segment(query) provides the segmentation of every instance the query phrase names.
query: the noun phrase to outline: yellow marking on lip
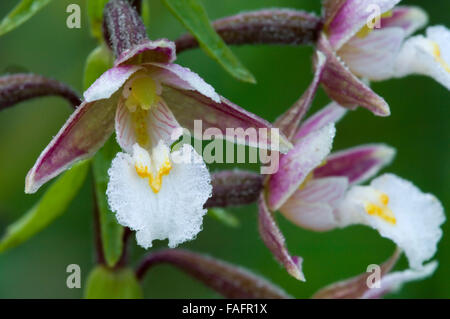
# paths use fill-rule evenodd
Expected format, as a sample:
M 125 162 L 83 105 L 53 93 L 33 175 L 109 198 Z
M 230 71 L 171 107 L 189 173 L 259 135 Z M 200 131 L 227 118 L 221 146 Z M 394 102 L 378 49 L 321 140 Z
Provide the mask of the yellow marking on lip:
M 373 203 L 369 203 L 365 204 L 365 209 L 367 213 L 368 214 L 372 216 L 376 216 L 393 225 L 395 225 L 397 221 L 396 220 L 395 216 L 391 209 L 387 206 L 389 202 L 389 198 L 387 194 L 383 193 L 379 196 L 379 201 L 382 205 L 378 205 Z
M 149 185 L 155 194 L 159 192 L 162 186 L 162 177 L 169 174 L 172 167 L 171 163 L 169 159 L 166 159 L 166 160 L 160 168 L 155 176 L 150 172 L 147 166 L 140 165 L 136 164 L 135 169 L 140 178 L 148 178 L 149 180 Z
M 131 114 L 132 122 L 136 138 L 137 143 L 143 147 L 145 148 L 148 145 L 149 141 L 147 122 L 148 115 L 148 111 L 141 108 L 137 108 L 134 112 L 131 112 Z
M 359 32 L 355 35 L 360 38 L 364 38 L 368 36 L 375 28 L 372 28 L 368 26 L 368 23 L 367 23 L 358 31 Z M 378 20 L 382 18 L 388 18 L 393 16 L 393 14 L 392 10 L 391 10 L 382 14 L 378 17 L 373 20 L 376 20 L 371 22 L 374 24 Z
M 447 73 L 450 73 L 450 66 L 442 57 L 439 45 L 437 43 L 433 42 L 433 55 L 435 59 L 444 69 Z

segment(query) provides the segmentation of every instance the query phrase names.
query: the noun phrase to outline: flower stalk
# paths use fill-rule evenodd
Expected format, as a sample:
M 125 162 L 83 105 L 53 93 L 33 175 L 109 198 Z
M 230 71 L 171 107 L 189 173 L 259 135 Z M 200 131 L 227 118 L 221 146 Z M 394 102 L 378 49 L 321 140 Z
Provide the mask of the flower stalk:
M 65 99 L 75 108 L 81 103 L 80 99 L 75 91 L 67 85 L 59 81 L 35 74 L 20 73 L 0 77 L 0 111 L 23 101 L 38 97 L 47 96 L 59 96 Z
M 309 45 L 315 43 L 322 26 L 321 18 L 313 14 L 302 11 L 287 9 L 265 9 L 235 15 L 214 21 L 212 24 L 216 31 L 223 39 L 226 43 L 231 45 L 258 44 Z M 187 34 L 180 37 L 176 42 L 177 53 L 198 47 L 198 42 L 192 35 Z
M 234 170 L 223 171 L 212 174 L 212 179 L 211 183 L 213 188 L 212 195 L 205 204 L 204 208 L 219 207 L 224 207 L 237 206 L 249 204 L 256 202 L 263 187 L 263 177 L 258 174 L 250 172 Z
M 136 276 L 141 282 L 145 275 L 150 268 L 159 264 L 169 264 L 176 267 L 202 282 L 206 285 L 227 298 L 239 298 L 252 299 L 256 298 L 269 299 L 286 299 L 291 297 L 282 290 L 266 280 L 253 274 L 247 270 L 213 258 L 184 250 L 175 249 L 171 250 L 163 250 L 148 255 L 143 259 L 136 272 Z

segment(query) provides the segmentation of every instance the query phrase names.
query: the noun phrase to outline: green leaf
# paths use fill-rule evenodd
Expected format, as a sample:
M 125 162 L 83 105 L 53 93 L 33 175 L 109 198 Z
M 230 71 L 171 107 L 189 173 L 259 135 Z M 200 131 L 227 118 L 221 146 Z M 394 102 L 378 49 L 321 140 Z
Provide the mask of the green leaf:
M 85 90 L 101 75 L 110 68 L 111 68 L 113 64 L 114 58 L 110 50 L 103 44 L 93 50 L 89 55 L 86 61 L 84 73 L 84 77 L 83 84 Z
M 147 26 L 148 26 L 150 22 L 150 9 L 149 0 L 142 0 L 142 14 L 141 12 L 142 19 L 146 27 Z
M 19 26 L 30 18 L 51 1 L 52 0 L 22 0 L 19 4 L 15 6 L 11 12 L 1 21 L 0 26 L 0 36 L 5 34 L 10 31 L 11 31 Z
M 208 211 L 208 216 L 212 217 L 226 225 L 230 227 L 235 228 L 239 226 L 240 224 L 239 220 L 233 215 L 224 209 L 220 208 L 210 208 Z
M 103 251 L 107 265 L 110 267 L 114 267 L 122 255 L 123 247 L 123 240 L 124 228 L 117 223 L 114 213 L 109 210 L 106 194 L 107 186 L 109 180 L 108 171 L 111 165 L 112 160 L 120 149 L 113 135 L 99 152 L 98 151 L 93 160 L 93 169 L 95 185 L 95 190 L 98 208 L 102 243 L 103 247 Z
M 57 218 L 65 212 L 67 208 L 78 192 L 82 185 L 87 175 L 89 164 L 87 160 L 74 166 L 57 179 L 47 190 L 38 203 L 17 221 L 8 227 L 5 234 L 0 242 L 0 253 L 8 249 L 15 247 L 24 242 L 42 230 Z
M 206 12 L 199 0 L 163 0 L 165 4 L 181 23 L 195 36 L 203 50 L 220 64 L 226 70 L 232 75 L 239 80 L 252 83 L 256 82 L 253 76 L 240 62 L 230 49 L 212 27 Z
M 104 7 L 108 2 L 110 0 L 87 0 L 87 10 L 89 18 L 91 29 L 91 34 L 95 37 L 101 41 L 103 41 L 103 33 L 102 29 L 103 19 L 103 11 Z
M 143 297 L 142 289 L 132 270 L 128 268 L 122 269 L 109 269 L 98 265 L 91 273 L 88 278 L 85 294 L 85 298 L 90 299 L 139 299 Z

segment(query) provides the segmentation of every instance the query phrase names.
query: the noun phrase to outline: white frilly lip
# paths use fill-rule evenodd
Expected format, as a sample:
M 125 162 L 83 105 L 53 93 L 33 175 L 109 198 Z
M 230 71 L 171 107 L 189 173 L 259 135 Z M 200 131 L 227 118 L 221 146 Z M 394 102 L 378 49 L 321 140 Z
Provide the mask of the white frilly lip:
M 411 183 L 392 174 L 385 174 L 371 181 L 370 186 L 353 186 L 347 193 L 345 198 L 340 204 L 337 210 L 338 218 L 341 227 L 353 224 L 362 224 L 370 226 L 377 230 L 381 236 L 391 239 L 403 250 L 412 269 L 419 269 L 423 267 L 423 263 L 431 258 L 437 252 L 437 245 L 442 236 L 441 226 L 445 220 L 444 210 L 440 202 L 433 195 L 424 193 Z M 370 215 L 365 208 L 368 203 L 373 203 L 381 206 L 379 199 L 382 194 L 388 195 L 387 209 L 395 216 L 395 223 L 374 214 Z
M 201 231 L 203 217 L 208 211 L 202 207 L 211 195 L 212 189 L 210 175 L 206 166 L 202 159 L 190 145 L 183 145 L 179 150 L 170 154 L 172 169 L 168 175 L 163 176 L 161 190 L 155 194 L 149 185 L 148 179 L 139 177 L 136 172 L 134 159 L 131 155 L 124 153 L 118 153 L 109 171 L 110 179 L 107 190 L 108 201 L 111 209 L 115 213 L 119 223 L 136 231 L 136 238 L 139 245 L 145 248 L 151 247 L 154 240 L 169 239 L 169 247 L 173 248 L 186 241 L 191 240 Z M 155 149 L 161 148 L 159 144 Z
M 395 69 L 395 77 L 402 77 L 411 74 L 419 74 L 431 77 L 449 90 L 450 90 L 450 30 L 443 26 L 435 26 L 427 28 L 426 36 L 419 35 L 412 37 L 405 42 L 396 60 Z

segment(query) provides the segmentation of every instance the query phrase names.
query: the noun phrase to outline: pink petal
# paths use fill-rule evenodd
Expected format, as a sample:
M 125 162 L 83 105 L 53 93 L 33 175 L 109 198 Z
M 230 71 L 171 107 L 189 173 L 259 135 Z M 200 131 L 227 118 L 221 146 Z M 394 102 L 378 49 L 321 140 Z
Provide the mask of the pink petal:
M 316 51 L 315 61 L 316 69 L 313 80 L 309 87 L 298 101 L 294 105 L 278 118 L 274 124 L 274 126 L 280 128 L 289 140 L 291 140 L 297 130 L 301 120 L 310 107 L 315 96 L 324 68 L 326 59 L 323 53 Z
M 119 58 L 115 62 L 115 66 L 127 64 L 130 65 L 130 64 L 139 65 L 145 63 L 169 63 L 173 62 L 176 58 L 176 50 L 175 45 L 173 42 L 166 39 L 159 39 L 161 40 L 151 41 L 149 40 L 131 48 L 121 54 Z
M 272 125 L 263 119 L 243 109 L 222 97 L 220 103 L 216 102 L 197 91 L 182 90 L 174 87 L 164 86 L 162 96 L 180 124 L 183 127 L 197 134 L 202 134 L 204 129 L 211 128 L 216 128 L 220 130 L 226 140 L 234 143 L 243 144 L 264 149 L 279 150 L 285 154 L 292 146 L 284 136 L 278 134 L 277 130 L 273 130 L 271 135 Z M 194 132 L 194 120 L 200 120 L 200 127 L 201 131 Z M 246 135 L 245 132 L 252 133 Z
M 302 258 L 290 255 L 285 245 L 285 240 L 274 219 L 266 204 L 263 194 L 261 194 L 259 201 L 259 230 L 262 240 L 272 253 L 277 260 L 283 265 L 291 276 L 301 281 L 306 281 L 302 270 Z
M 370 145 L 364 145 L 331 154 L 327 159 L 326 164 L 314 170 L 314 176 L 316 177 L 339 176 L 348 177 L 350 184 L 361 183 L 376 175 L 382 168 L 390 163 L 395 155 L 395 149 L 383 144 L 374 144 Z
M 342 107 L 338 104 L 333 102 L 328 105 L 308 118 L 301 126 L 297 133 L 295 135 L 293 139 L 295 141 L 305 136 L 314 131 L 322 128 L 327 125 L 331 123 L 335 123 L 341 119 L 346 113 L 346 109 Z
M 147 145 L 140 145 L 143 147 L 150 149 L 158 144 L 161 139 L 165 144 L 169 146 L 182 135 L 182 129 L 175 118 L 173 114 L 167 106 L 164 101 L 160 101 L 156 107 L 152 107 L 148 112 L 146 120 L 147 126 L 146 128 L 149 139 Z M 121 148 L 130 154 L 132 154 L 133 146 L 137 141 L 132 115 L 122 101 L 120 101 L 116 112 L 115 123 L 117 141 Z
M 384 28 L 394 27 L 398 27 L 402 28 L 405 32 L 405 36 L 407 37 L 423 27 L 428 23 L 428 16 L 426 12 L 422 9 L 418 7 L 410 6 L 398 6 L 393 9 L 393 13 L 391 17 L 386 17 L 381 19 L 381 27 Z
M 269 188 L 268 197 L 268 202 L 270 209 L 274 211 L 280 208 L 299 187 L 311 171 L 322 163 L 330 151 L 335 133 L 334 125 L 330 124 L 321 129 L 313 132 L 301 139 L 295 144 L 293 149 L 287 154 L 280 157 L 279 166 L 279 170 L 275 174 L 271 175 L 268 184 Z
M 373 272 L 365 272 L 355 277 L 338 282 L 323 288 L 315 294 L 312 298 L 319 299 L 352 299 L 363 298 L 364 296 L 370 289 L 367 284 L 367 281 L 372 274 L 373 277 Z M 398 248 L 391 257 L 385 262 L 380 266 L 381 270 L 381 278 L 390 272 L 397 262 L 401 254 L 401 252 Z
M 373 0 L 369 2 L 358 0 L 348 0 L 346 1 L 336 1 L 335 7 L 332 9 L 336 12 L 326 21 L 326 28 L 332 48 L 338 50 L 366 24 L 374 13 L 374 11 L 370 9 L 369 5 L 374 5 L 378 6 L 381 14 L 382 14 L 392 9 L 401 0 Z
M 114 128 L 114 113 L 117 101 L 116 97 L 110 98 L 112 99 L 96 101 L 88 103 L 84 102 L 75 110 L 58 133 L 40 155 L 37 161 L 26 177 L 25 193 L 33 193 L 37 191 L 41 185 L 56 176 L 76 162 L 90 157 L 101 147 L 111 134 Z
M 363 38 L 355 36 L 342 47 L 338 53 L 339 55 L 354 74 L 360 77 L 366 78 L 370 80 L 384 80 L 393 77 L 394 71 L 395 61 L 406 35 L 403 29 L 396 27 L 375 30 Z
M 283 215 L 292 222 L 300 227 L 317 231 L 325 231 L 335 228 L 337 224 L 333 211 L 334 206 L 344 195 L 348 187 L 348 178 L 338 177 L 333 178 L 325 178 L 315 179 L 307 183 L 305 187 L 296 191 L 280 209 Z
M 92 102 L 98 100 L 110 98 L 114 93 L 120 89 L 131 76 L 131 75 L 143 68 L 138 66 L 125 65 L 123 66 L 117 66 L 110 69 L 101 75 L 84 93 L 84 98 L 86 102 Z
M 376 115 L 383 116 L 387 116 L 390 114 L 389 107 L 383 98 L 379 96 L 353 74 L 351 72 L 340 59 L 332 49 L 325 35 L 323 33 L 318 41 L 318 49 L 327 55 L 327 61 L 325 69 L 322 76 L 322 84 L 329 97 L 341 105 L 348 108 L 353 108 L 359 105 L 368 109 Z
M 169 86 L 185 90 L 194 90 L 200 93 L 218 103 L 220 102 L 220 96 L 215 91 L 213 87 L 205 82 L 200 76 L 189 69 L 176 64 L 164 63 L 151 63 L 145 66 L 149 67 L 153 78 Z

